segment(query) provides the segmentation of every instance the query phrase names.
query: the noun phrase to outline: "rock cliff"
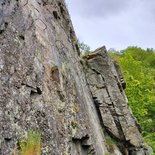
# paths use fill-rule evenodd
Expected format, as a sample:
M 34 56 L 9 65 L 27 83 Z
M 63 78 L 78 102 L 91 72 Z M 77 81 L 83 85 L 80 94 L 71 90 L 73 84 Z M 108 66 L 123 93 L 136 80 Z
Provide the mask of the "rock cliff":
M 19 142 L 23 135 L 32 129 L 41 131 L 42 143 L 42 155 L 105 155 L 109 154 L 114 155 L 145 155 L 149 154 L 149 150 L 147 149 L 139 131 L 139 127 L 132 113 L 127 104 L 127 100 L 124 93 L 125 83 L 118 65 L 110 60 L 107 54 L 105 47 L 98 49 L 94 52 L 81 58 L 74 30 L 64 1 L 62 0 L 1 0 L 0 3 L 0 155 L 12 155 L 14 149 L 20 149 Z

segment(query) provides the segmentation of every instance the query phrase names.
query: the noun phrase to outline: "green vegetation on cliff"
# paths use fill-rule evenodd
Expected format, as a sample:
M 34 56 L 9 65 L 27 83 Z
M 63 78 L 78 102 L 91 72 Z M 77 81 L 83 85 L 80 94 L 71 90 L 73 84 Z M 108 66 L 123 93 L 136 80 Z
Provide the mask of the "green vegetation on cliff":
M 154 150 L 155 152 L 155 52 L 153 49 L 149 49 L 145 50 L 137 47 L 128 47 L 128 48 L 120 52 L 112 51 L 109 52 L 113 60 L 118 62 L 120 66 L 126 82 L 127 83 L 126 92 L 129 102 L 128 102 L 134 114 L 138 120 L 142 128 L 142 136 L 143 134 L 145 140 L 149 143 Z
M 41 153 L 41 136 L 40 132 L 35 131 L 31 130 L 30 130 L 26 138 L 24 139 L 20 142 L 20 146 L 21 152 L 20 151 L 19 155 L 40 155 Z

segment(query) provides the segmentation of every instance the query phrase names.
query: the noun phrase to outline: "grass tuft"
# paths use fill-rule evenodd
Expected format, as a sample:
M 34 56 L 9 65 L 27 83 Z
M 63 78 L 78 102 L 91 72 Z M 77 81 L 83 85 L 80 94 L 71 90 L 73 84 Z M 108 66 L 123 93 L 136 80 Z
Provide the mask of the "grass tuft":
M 21 141 L 20 142 L 20 151 L 19 155 L 40 155 L 41 153 L 41 136 L 40 132 L 36 131 L 30 130 L 27 137 Z

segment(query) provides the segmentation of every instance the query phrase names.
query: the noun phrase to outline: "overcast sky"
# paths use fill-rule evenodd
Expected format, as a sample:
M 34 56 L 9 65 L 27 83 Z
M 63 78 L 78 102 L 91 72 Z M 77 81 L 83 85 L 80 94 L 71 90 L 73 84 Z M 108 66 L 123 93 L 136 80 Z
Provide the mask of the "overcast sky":
M 138 46 L 144 48 L 155 48 L 155 0 L 65 0 L 68 7 L 74 27 L 76 33 L 79 40 L 84 42 L 90 46 L 92 50 L 104 45 L 108 48 L 106 49 L 113 48 L 119 50 L 123 49 L 129 46 Z

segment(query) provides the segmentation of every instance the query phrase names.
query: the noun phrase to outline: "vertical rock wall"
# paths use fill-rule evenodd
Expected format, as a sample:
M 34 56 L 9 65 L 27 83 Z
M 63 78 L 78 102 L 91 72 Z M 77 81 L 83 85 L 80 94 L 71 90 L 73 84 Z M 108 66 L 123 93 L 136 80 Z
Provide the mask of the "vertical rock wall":
M 133 115 L 130 109 L 127 104 L 127 99 L 125 95 L 124 91 L 126 84 L 124 80 L 118 64 L 111 61 L 108 57 L 105 47 L 103 47 L 96 50 L 96 51 L 89 55 L 84 56 L 84 63 L 87 82 L 89 86 L 98 114 L 100 121 L 101 126 L 105 129 L 104 131 L 106 138 L 104 139 L 109 139 L 109 136 L 115 141 L 117 146 L 123 154 L 138 154 L 140 155 L 149 153 L 147 149 L 144 149 L 145 145 L 140 134 L 139 129 L 139 125 Z M 109 148 L 109 146 L 107 146 L 109 152 L 112 154 L 115 152 L 115 145 L 113 148 Z
M 47 155 L 102 155 L 109 153 L 118 155 L 125 154 L 148 154 L 143 145 L 143 141 L 136 125 L 134 118 L 128 108 L 125 97 L 122 85 L 122 80 L 114 66 L 107 56 L 105 49 L 98 50 L 93 54 L 81 60 L 76 37 L 70 19 L 67 9 L 63 0 L 1 0 L 0 3 L 0 155 L 11 155 L 14 149 L 19 149 L 18 144 L 24 134 L 31 129 L 40 130 L 42 135 L 42 154 Z M 112 148 L 107 145 L 107 138 L 113 138 L 118 142 L 113 144 Z

